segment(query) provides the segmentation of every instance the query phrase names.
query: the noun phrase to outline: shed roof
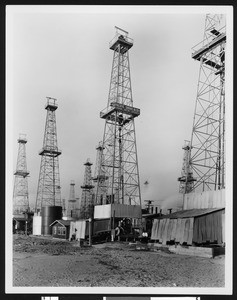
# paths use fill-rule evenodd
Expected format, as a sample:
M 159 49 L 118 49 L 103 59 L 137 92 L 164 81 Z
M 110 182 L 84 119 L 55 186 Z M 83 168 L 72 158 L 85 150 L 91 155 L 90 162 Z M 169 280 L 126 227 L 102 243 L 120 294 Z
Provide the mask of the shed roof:
M 19 217 L 13 217 L 13 219 L 19 222 L 23 221 L 25 221 L 23 222 L 28 221 L 28 218 L 23 217 L 25 218 Z
M 68 226 L 70 226 L 71 220 L 55 220 L 54 222 L 49 225 L 52 226 L 57 223 L 58 223 L 65 227 Z
M 145 218 L 155 218 L 161 216 L 161 214 L 159 213 L 154 213 L 150 214 L 152 213 L 148 213 L 146 214 L 142 214 L 142 217 Z
M 213 212 L 221 210 L 224 210 L 224 208 L 207 208 L 203 209 L 198 209 L 184 210 L 175 212 L 167 215 L 162 215 L 164 216 L 157 217 L 157 219 L 162 219 L 167 218 L 172 219 L 181 218 L 185 218 L 196 217 L 212 213 Z

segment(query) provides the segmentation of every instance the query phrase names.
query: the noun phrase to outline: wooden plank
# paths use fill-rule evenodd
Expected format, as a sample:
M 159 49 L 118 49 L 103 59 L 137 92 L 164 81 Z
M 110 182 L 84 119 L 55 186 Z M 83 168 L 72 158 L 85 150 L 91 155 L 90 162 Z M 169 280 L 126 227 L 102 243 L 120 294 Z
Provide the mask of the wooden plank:
M 177 222 L 176 236 L 175 241 L 178 242 L 180 241 L 180 236 L 181 238 L 180 233 L 181 223 L 181 219 L 178 219 Z
M 157 224 L 157 234 L 156 239 L 159 240 L 159 236 L 160 224 L 161 220 L 160 219 L 156 220 L 158 221 Z
M 171 235 L 174 222 L 174 219 L 169 219 L 169 223 L 167 233 L 167 241 L 170 241 L 171 239 Z
M 173 225 L 170 239 L 173 240 L 175 240 L 176 235 L 177 223 L 177 219 L 173 219 Z
M 184 232 L 183 237 L 183 242 L 186 242 L 187 244 L 189 231 L 190 223 L 190 219 L 188 218 L 183 220 L 185 220 Z
M 181 219 L 180 234 L 180 241 L 179 241 L 181 245 L 184 241 L 184 235 L 185 225 L 186 219 Z
M 152 228 L 151 238 L 152 240 L 156 240 L 157 239 L 158 231 L 158 219 L 154 219 L 153 221 Z
M 162 242 L 162 236 L 164 221 L 164 219 L 161 219 L 159 223 L 158 238 L 159 242 Z
M 212 258 L 213 256 L 213 248 L 196 247 L 188 246 L 184 247 L 184 246 L 179 245 L 177 246 L 169 246 L 169 251 L 178 254 L 189 255 L 194 256 Z
M 194 218 L 190 218 L 190 224 L 188 234 L 188 238 L 187 243 L 188 245 L 192 245 L 193 234 L 193 230 Z
M 166 245 L 167 239 L 167 235 L 169 223 L 169 219 L 167 218 L 165 222 L 165 224 L 162 237 L 162 244 L 165 245 Z
M 222 214 L 222 238 L 224 244 L 225 242 L 225 211 L 223 211 Z

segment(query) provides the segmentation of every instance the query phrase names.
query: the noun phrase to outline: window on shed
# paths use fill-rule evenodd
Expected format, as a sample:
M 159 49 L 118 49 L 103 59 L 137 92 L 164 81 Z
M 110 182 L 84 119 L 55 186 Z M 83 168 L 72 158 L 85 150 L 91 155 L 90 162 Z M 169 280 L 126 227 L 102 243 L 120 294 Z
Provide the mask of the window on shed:
M 58 227 L 58 235 L 65 235 L 66 233 L 66 228 L 64 227 Z

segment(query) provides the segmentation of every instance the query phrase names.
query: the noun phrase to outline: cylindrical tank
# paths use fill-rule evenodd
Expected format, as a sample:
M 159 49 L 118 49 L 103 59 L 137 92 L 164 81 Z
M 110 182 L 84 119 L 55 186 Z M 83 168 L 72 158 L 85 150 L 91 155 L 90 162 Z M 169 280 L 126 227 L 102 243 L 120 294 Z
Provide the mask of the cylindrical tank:
M 41 235 L 42 221 L 42 217 L 40 216 L 34 215 L 33 218 L 33 235 Z
M 60 206 L 44 206 L 46 207 L 42 207 L 41 213 L 42 217 L 42 235 L 51 235 L 52 233 L 52 227 L 49 225 L 51 224 L 56 220 L 60 220 L 62 217 L 62 207 Z

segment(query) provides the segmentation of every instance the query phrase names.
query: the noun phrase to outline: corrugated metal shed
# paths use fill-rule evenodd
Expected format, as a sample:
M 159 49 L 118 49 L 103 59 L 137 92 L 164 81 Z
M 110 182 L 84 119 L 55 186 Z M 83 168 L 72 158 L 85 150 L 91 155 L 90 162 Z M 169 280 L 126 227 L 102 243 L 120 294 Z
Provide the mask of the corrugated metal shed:
M 224 223 L 225 216 L 225 212 L 224 208 L 209 208 L 207 209 L 196 209 L 179 211 L 172 214 L 161 216 L 153 220 L 152 230 L 151 235 L 151 240 L 156 240 L 165 245 L 168 242 L 173 241 L 176 243 L 191 245 L 194 243 L 198 244 L 202 244 L 207 242 L 211 242 L 220 244 L 225 242 L 225 221 Z
M 208 214 L 213 212 L 215 211 L 222 210 L 225 208 L 208 208 L 204 209 L 198 209 L 184 210 L 175 212 L 167 215 L 164 215 L 156 218 L 161 219 L 168 218 L 171 219 L 184 218 L 188 218 L 200 216 Z

